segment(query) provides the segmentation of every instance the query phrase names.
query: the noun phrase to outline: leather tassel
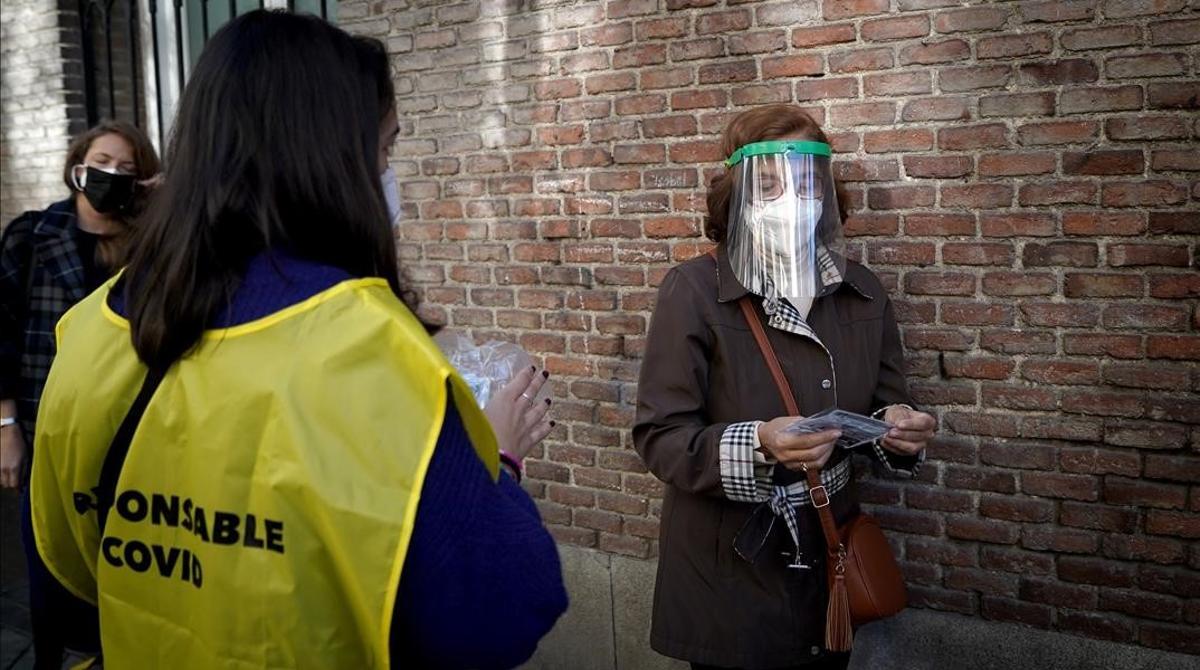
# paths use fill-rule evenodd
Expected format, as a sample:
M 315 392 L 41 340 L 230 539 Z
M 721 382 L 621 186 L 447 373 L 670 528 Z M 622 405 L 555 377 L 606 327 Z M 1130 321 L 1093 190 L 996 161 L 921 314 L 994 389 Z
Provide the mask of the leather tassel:
M 827 612 L 826 625 L 825 647 L 830 651 L 839 652 L 850 651 L 853 643 L 853 634 L 848 597 L 843 574 L 836 574 L 830 593 Z

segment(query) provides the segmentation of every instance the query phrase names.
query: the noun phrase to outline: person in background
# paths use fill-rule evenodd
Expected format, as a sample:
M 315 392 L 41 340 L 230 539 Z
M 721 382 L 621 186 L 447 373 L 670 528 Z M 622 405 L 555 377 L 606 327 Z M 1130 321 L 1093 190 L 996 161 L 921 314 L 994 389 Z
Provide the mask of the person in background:
M 546 409 L 531 402 L 548 375 L 530 367 L 503 389 L 486 416 L 413 312 L 412 292 L 398 271 L 384 174 L 397 126 L 387 53 L 378 41 L 354 37 L 314 17 L 254 10 L 231 21 L 208 41 L 181 99 L 163 185 L 139 230 L 127 270 L 67 313 L 57 328 L 59 351 L 43 397 L 31 483 L 32 521 L 38 550 L 55 578 L 77 597 L 98 607 L 104 662 L 113 667 L 511 668 L 525 661 L 568 606 L 556 547 L 529 496 L 518 485 L 524 455 L 547 429 Z M 84 388 L 71 381 L 96 360 L 105 361 L 105 382 Z
M 832 174 L 828 141 L 818 125 L 796 106 L 783 104 L 753 108 L 734 117 L 722 136 L 727 168 L 709 184 L 706 232 L 717 250 L 672 268 L 661 285 L 648 336 L 640 379 L 633 439 L 649 470 L 667 484 L 662 514 L 659 565 L 653 609 L 651 647 L 665 655 L 690 661 L 693 668 L 846 668 L 850 655 L 824 649 L 827 592 L 824 535 L 802 471 L 817 467 L 839 526 L 857 512 L 849 450 L 834 449 L 837 431 L 797 435 L 786 428 L 802 417 L 790 416 L 738 302 L 748 298 L 754 317 L 762 322 L 804 416 L 832 407 L 882 417 L 893 426 L 885 438 L 860 449 L 893 472 L 915 474 L 935 427 L 934 416 L 913 409 L 904 376 L 902 347 L 891 302 L 875 274 L 845 257 L 841 213 Z
M 106 121 L 75 137 L 69 146 L 62 177 L 70 196 L 40 211 L 29 211 L 7 224 L 0 240 L 0 487 L 12 489 L 24 488 L 39 401 L 55 352 L 53 333 L 55 324 L 69 308 L 108 279 L 118 269 L 128 245 L 132 223 L 144 203 L 150 181 L 159 173 L 159 159 L 149 139 L 137 128 L 123 121 Z M 84 647 L 95 645 L 94 626 L 80 622 L 78 611 L 67 620 L 51 621 L 46 612 L 67 595 L 45 578 L 38 578 L 40 567 L 27 526 L 22 527 L 30 580 L 30 603 L 35 656 L 41 667 L 59 667 L 65 642 Z

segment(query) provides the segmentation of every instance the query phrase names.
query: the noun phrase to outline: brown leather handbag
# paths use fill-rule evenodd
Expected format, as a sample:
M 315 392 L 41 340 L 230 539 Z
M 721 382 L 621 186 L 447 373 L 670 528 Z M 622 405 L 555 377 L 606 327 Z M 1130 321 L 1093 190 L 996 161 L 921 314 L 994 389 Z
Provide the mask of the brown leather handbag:
M 853 627 L 896 614 L 907 606 L 907 594 L 903 578 L 892 551 L 876 519 L 866 514 L 860 514 L 838 529 L 829 508 L 829 495 L 820 480 L 820 468 L 810 467 L 805 470 L 813 505 L 817 508 L 829 553 L 828 567 L 829 601 L 827 612 L 825 646 L 832 651 L 847 651 L 852 647 Z M 752 331 L 790 415 L 799 417 L 800 413 L 793 393 L 749 297 L 745 295 L 738 303 Z

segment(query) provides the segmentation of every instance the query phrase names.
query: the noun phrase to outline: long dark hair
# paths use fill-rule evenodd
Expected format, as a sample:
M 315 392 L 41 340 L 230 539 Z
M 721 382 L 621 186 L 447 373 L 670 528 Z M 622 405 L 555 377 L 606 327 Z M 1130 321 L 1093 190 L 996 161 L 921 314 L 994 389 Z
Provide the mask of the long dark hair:
M 734 117 L 724 130 L 721 140 L 723 154 L 726 158 L 739 148 L 750 143 L 774 139 L 797 133 L 801 134 L 807 139 L 828 144 L 828 139 L 818 124 L 796 104 L 779 103 L 752 108 Z M 728 231 L 728 212 L 734 184 L 734 170 L 725 169 L 710 180 L 706 200 L 708 217 L 705 222 L 705 234 L 711 240 L 718 243 L 725 241 Z M 847 199 L 840 183 L 835 183 L 835 190 L 839 203 L 839 211 L 844 221 L 847 210 Z
M 386 52 L 378 41 L 355 38 L 315 17 L 255 10 L 233 20 L 214 35 L 200 57 L 180 101 L 167 156 L 165 179 L 137 233 L 126 282 L 133 346 L 147 365 L 166 365 L 193 349 L 216 310 L 227 304 L 250 259 L 268 248 L 281 248 L 301 257 L 341 268 L 355 276 L 385 278 L 398 298 L 405 296 L 378 173 L 379 123 L 392 99 Z

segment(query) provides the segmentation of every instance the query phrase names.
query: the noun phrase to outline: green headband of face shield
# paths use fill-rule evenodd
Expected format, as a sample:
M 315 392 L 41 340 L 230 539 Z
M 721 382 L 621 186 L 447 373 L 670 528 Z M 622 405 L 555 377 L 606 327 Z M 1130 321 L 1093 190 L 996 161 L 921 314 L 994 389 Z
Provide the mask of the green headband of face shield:
M 831 156 L 831 149 L 829 145 L 824 143 L 811 141 L 780 141 L 776 140 L 751 143 L 743 146 L 735 151 L 724 163 L 726 168 L 731 168 L 744 158 L 759 155 L 793 153 L 823 156 L 827 157 Z

